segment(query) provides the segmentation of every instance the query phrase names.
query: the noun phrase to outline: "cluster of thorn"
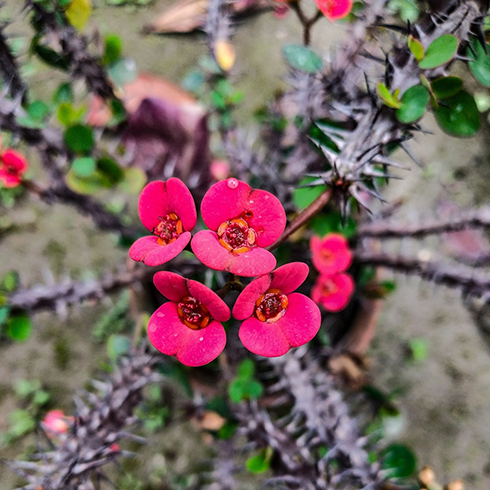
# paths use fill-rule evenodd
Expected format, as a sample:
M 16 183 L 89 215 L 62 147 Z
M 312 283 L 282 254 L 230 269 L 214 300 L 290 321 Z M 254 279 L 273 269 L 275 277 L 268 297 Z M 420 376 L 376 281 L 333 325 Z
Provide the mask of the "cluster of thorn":
M 28 483 L 21 488 L 25 490 L 96 490 L 102 482 L 109 481 L 102 468 L 126 453 L 118 447 L 122 440 L 134 440 L 141 443 L 142 439 L 129 432 L 128 428 L 136 422 L 134 411 L 142 399 L 142 389 L 150 382 L 158 381 L 160 377 L 153 370 L 156 361 L 154 357 L 142 351 L 135 351 L 132 355 L 123 358 L 120 364 L 105 381 L 92 380 L 93 392 L 87 392 L 83 398 L 75 398 L 76 412 L 73 424 L 67 432 L 54 440 L 46 437 L 46 447 L 42 448 L 27 461 L 15 461 L 7 462 L 8 466 Z

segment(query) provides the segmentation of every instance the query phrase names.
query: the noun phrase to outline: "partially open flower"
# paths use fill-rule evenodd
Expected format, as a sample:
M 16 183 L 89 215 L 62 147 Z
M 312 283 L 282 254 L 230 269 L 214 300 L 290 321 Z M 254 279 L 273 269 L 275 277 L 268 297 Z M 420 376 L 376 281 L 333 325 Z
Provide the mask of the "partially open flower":
M 191 244 L 193 250 L 199 260 L 212 269 L 227 271 L 235 275 L 250 277 L 268 273 L 275 267 L 276 260 L 272 254 L 263 248 L 274 243 L 283 232 L 286 222 L 285 212 L 279 200 L 269 192 L 261 190 L 255 190 L 245 183 L 233 178 L 213 184 L 204 197 L 201 206 L 202 217 L 209 230 L 200 231 L 194 237 Z
M 314 0 L 319 10 L 331 21 L 343 18 L 347 16 L 350 12 L 352 8 L 353 4 L 353 0 Z
M 174 258 L 184 249 L 191 239 L 191 231 L 196 224 L 197 216 L 195 204 L 191 193 L 182 181 L 176 178 L 171 178 L 167 182 L 157 181 L 150 183 L 143 189 L 139 201 L 139 215 L 144 226 L 152 232 L 152 236 L 141 237 L 130 247 L 129 254 L 133 260 L 143 262 L 147 265 L 152 266 L 160 265 Z
M 24 155 L 13 149 L 8 149 L 0 155 L 0 181 L 4 187 L 9 188 L 17 187 L 21 182 L 24 174 L 28 167 L 28 163 Z
M 230 318 L 230 310 L 221 298 L 211 290 L 197 281 L 186 279 L 172 272 L 163 271 L 155 274 L 154 283 L 157 288 L 169 301 L 158 308 L 149 320 L 148 333 L 150 341 L 154 347 L 164 354 L 175 356 L 179 361 L 188 366 L 199 366 L 207 364 L 216 358 L 224 349 L 226 342 L 226 334 L 222 323 Z
M 47 412 L 42 422 L 42 426 L 51 434 L 59 435 L 67 432 L 69 428 L 73 423 L 74 419 L 73 417 L 66 416 L 62 410 L 52 410 Z
M 345 237 L 336 233 L 331 233 L 322 238 L 317 236 L 313 236 L 310 243 L 310 247 L 312 252 L 312 259 L 313 263 L 319 272 L 325 276 L 336 274 L 345 271 L 350 265 L 352 261 L 352 253 L 349 248 L 348 243 Z
M 329 311 L 336 312 L 345 308 L 349 303 L 355 287 L 352 277 L 348 274 L 342 273 L 344 274 L 326 275 L 320 275 L 314 285 L 311 292 L 311 297 L 315 303 L 319 304 Z
M 306 279 L 309 269 L 305 263 L 293 262 L 280 267 L 273 272 L 262 276 L 251 282 L 242 292 L 238 298 L 233 309 L 233 316 L 238 320 L 244 320 L 239 331 L 239 337 L 246 348 L 256 354 L 268 357 L 276 357 L 285 354 L 292 347 L 298 347 L 312 340 L 319 330 L 321 322 L 321 315 L 319 310 L 312 300 L 303 294 L 293 293 Z

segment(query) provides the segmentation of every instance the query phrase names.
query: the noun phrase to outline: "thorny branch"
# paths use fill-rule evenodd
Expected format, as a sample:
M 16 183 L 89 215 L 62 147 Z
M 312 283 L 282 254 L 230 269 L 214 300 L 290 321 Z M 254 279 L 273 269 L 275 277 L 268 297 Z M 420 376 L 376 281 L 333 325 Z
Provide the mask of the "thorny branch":
M 359 226 L 357 234 L 359 238 L 365 238 L 369 237 L 378 238 L 401 238 L 406 237 L 421 238 L 428 235 L 446 233 L 460 231 L 469 228 L 483 228 L 490 227 L 490 207 L 485 207 L 477 210 L 473 210 L 458 216 L 442 220 L 435 220 L 424 223 L 391 223 L 383 221 L 375 221 L 368 223 L 364 223 Z
M 400 256 L 393 256 L 383 253 L 372 253 L 363 251 L 355 253 L 355 258 L 358 263 L 385 268 L 411 275 L 416 275 L 425 280 L 455 288 L 460 288 L 464 294 L 487 295 L 490 291 L 490 275 L 475 270 L 468 267 L 449 265 L 435 262 Z

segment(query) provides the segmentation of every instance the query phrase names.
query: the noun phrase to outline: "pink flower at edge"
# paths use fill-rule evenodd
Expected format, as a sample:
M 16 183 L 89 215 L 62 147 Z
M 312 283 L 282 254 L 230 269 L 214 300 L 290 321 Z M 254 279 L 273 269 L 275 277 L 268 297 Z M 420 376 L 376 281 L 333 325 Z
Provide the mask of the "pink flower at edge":
M 24 155 L 13 149 L 8 149 L 0 155 L 0 181 L 5 188 L 13 188 L 19 186 L 24 175 L 28 168 L 28 162 Z
M 209 230 L 200 231 L 194 236 L 191 244 L 192 250 L 201 262 L 212 269 L 226 271 L 239 276 L 251 277 L 268 273 L 273 270 L 276 264 L 276 258 L 264 248 L 271 245 L 281 236 L 286 224 L 286 216 L 283 206 L 275 196 L 266 191 L 253 189 L 245 183 L 233 178 L 213 184 L 204 197 L 201 206 L 202 217 Z
M 42 422 L 42 424 L 45 429 L 53 434 L 59 435 L 67 432 L 69 428 L 73 423 L 75 417 L 66 416 L 62 410 L 52 410 L 47 412 Z
M 319 10 L 331 21 L 337 20 L 346 17 L 350 12 L 352 8 L 353 4 L 353 0 L 314 0 Z
M 222 323 L 230 318 L 230 309 L 218 295 L 202 284 L 196 281 L 187 279 L 175 273 L 164 271 L 155 274 L 154 283 L 157 289 L 170 301 L 164 304 L 156 310 L 149 320 L 148 329 L 149 340 L 156 349 L 165 354 L 175 356 L 182 364 L 195 367 L 207 364 L 215 359 L 224 349 L 226 342 L 226 334 Z
M 344 271 L 351 265 L 353 257 L 346 238 L 342 235 L 335 233 L 331 233 L 322 238 L 315 236 L 311 237 L 310 246 L 312 253 L 312 261 L 318 271 L 323 275 L 327 276 L 339 273 Z
M 244 320 L 239 329 L 239 337 L 245 347 L 253 353 L 267 357 L 277 357 L 285 354 L 293 347 L 301 346 L 312 340 L 319 330 L 321 322 L 321 316 L 318 306 L 309 298 L 303 294 L 293 293 L 307 278 L 309 269 L 305 263 L 295 262 L 285 265 L 268 274 L 259 277 L 246 286 L 237 299 L 233 311 L 233 316 L 238 320 Z
M 320 275 L 317 279 L 311 291 L 311 297 L 314 302 L 321 305 L 327 310 L 331 312 L 338 312 L 345 308 L 349 303 L 355 288 L 354 282 L 351 276 L 345 273 L 330 275 Z
M 147 185 L 141 193 L 139 201 L 139 215 L 142 223 L 153 235 L 139 238 L 130 248 L 129 255 L 133 260 L 143 262 L 149 266 L 158 266 L 176 257 L 187 245 L 191 238 L 191 230 L 195 227 L 197 220 L 197 214 L 194 200 L 189 190 L 182 181 L 176 178 L 172 178 L 167 181 L 154 181 Z

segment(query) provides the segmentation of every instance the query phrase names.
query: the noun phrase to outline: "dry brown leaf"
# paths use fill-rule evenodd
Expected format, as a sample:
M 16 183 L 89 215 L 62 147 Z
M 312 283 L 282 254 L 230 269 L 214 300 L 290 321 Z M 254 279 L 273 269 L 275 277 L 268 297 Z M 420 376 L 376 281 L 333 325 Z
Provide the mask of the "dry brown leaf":
M 226 422 L 226 419 L 222 417 L 217 413 L 213 411 L 206 411 L 198 418 L 194 418 L 193 421 L 198 428 L 204 430 L 217 431 L 221 429 Z

